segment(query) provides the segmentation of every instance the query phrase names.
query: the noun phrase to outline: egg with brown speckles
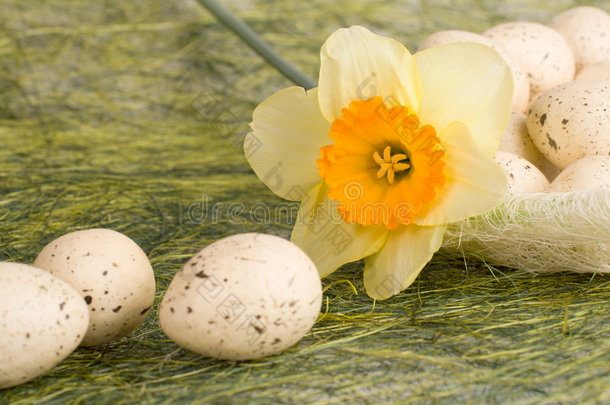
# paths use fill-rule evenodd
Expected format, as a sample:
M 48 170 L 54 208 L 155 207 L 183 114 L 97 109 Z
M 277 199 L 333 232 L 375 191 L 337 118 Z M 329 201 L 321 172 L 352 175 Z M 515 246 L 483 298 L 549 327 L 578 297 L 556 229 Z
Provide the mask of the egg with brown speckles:
M 509 152 L 497 151 L 495 157 L 495 161 L 499 163 L 506 173 L 508 178 L 508 194 L 516 195 L 523 194 L 530 194 L 547 192 L 550 186 L 549 182 L 543 173 L 532 163 L 519 156 Z
M 322 298 L 320 277 L 314 264 L 304 252 L 291 242 L 276 236 L 254 233 L 236 234 L 217 241 L 202 250 L 188 261 L 173 278 L 163 298 L 159 313 L 160 324 L 165 334 L 177 344 L 191 351 L 210 357 L 229 360 L 242 360 L 253 359 L 275 354 L 297 343 L 311 328 L 318 316 Z
M 89 308 L 90 314 L 90 324 L 86 335 L 81 344 L 85 346 L 95 346 L 105 344 L 128 334 L 141 324 L 153 303 L 155 291 L 155 281 L 153 269 L 145 253 L 132 239 L 118 232 L 107 229 L 89 229 L 66 234 L 54 240 L 44 247 L 34 262 L 34 266 L 44 269 L 69 283 L 81 294 Z
M 573 53 L 568 43 L 560 33 L 542 24 L 531 22 L 508 22 L 500 24 L 485 31 L 483 35 L 489 38 L 495 43 L 500 44 L 524 69 L 528 74 L 530 85 L 530 89 L 533 94 L 548 90 L 555 86 L 572 80 L 575 73 L 575 66 Z
M 584 6 L 578 6 L 565 11 L 555 16 L 547 25 L 559 32 L 566 40 L 573 52 L 577 71 L 588 65 L 602 63 L 610 63 L 610 15 L 605 11 L 596 7 Z
M 587 81 L 572 81 L 558 86 L 540 95 L 531 105 L 527 118 L 527 126 L 531 139 L 544 156 L 556 166 L 563 169 L 578 159 L 585 156 L 600 155 L 610 155 L 610 83 Z
M 46 271 L 27 265 L 8 262 L 1 262 L 0 267 L 0 389 L 11 387 L 27 382 L 47 372 L 73 352 L 85 335 L 89 324 L 89 311 L 81 296 L 70 285 Z
M 559 192 L 580 191 L 587 191 L 602 188 L 610 188 L 610 156 L 588 156 L 577 160 L 563 170 L 551 184 L 551 191 Z

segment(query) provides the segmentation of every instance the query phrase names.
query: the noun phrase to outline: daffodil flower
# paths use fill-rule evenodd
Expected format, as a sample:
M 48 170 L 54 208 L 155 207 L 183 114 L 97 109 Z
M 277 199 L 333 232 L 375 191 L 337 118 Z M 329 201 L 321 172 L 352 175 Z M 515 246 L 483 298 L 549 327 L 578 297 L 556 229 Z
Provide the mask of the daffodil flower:
M 493 49 L 474 43 L 452 44 L 428 49 L 413 55 L 397 41 L 373 33 L 363 27 L 355 26 L 348 29 L 339 29 L 328 38 L 321 50 L 321 64 L 318 87 L 308 91 L 298 87 L 286 88 L 269 97 L 254 110 L 251 130 L 245 140 L 245 154 L 254 171 L 271 190 L 283 198 L 302 202 L 291 239 L 315 261 L 322 278 L 344 264 L 364 258 L 364 279 L 366 292 L 375 299 L 385 299 L 408 287 L 440 247 L 447 224 L 484 213 L 494 207 L 507 192 L 506 173 L 492 160 L 508 118 L 512 94 L 511 71 Z

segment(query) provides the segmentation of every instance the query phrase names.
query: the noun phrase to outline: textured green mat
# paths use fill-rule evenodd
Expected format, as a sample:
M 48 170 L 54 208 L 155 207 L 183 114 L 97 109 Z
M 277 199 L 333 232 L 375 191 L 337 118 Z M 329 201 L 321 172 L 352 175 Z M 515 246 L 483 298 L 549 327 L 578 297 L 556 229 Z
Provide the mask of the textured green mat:
M 218 238 L 246 230 L 289 236 L 292 218 L 272 209 L 270 218 L 261 217 L 254 204 L 275 206 L 281 202 L 257 180 L 242 156 L 241 140 L 255 104 L 289 83 L 190 0 L 77 1 L 73 0 L 34 1 L 2 0 L 0 8 L 0 260 L 31 263 L 43 245 L 65 232 L 92 227 L 106 227 L 121 231 L 139 243 L 149 255 L 157 276 L 157 303 L 145 324 L 130 336 L 98 350 L 79 349 L 48 374 L 22 386 L 0 392 L 0 404 L 178 403 L 319 404 L 443 403 L 606 403 L 610 401 L 610 280 L 604 276 L 564 274 L 537 276 L 521 270 L 492 268 L 456 259 L 437 257 L 405 293 L 375 305 L 362 291 L 362 264 L 352 264 L 325 280 L 323 313 L 310 334 L 299 345 L 273 358 L 237 363 L 207 359 L 178 348 L 161 333 L 156 317 L 157 305 L 172 276 L 192 254 Z M 412 49 L 428 34 L 441 29 L 465 29 L 479 32 L 502 21 L 522 19 L 544 22 L 554 14 L 581 2 L 454 0 L 411 1 L 349 0 L 296 2 L 292 1 L 235 0 L 223 2 L 305 72 L 316 78 L 319 48 L 326 37 L 341 25 L 361 24 L 399 39 Z M 228 219 L 227 208 L 233 202 L 246 207 L 236 222 Z M 607 0 L 587 2 L 607 9 Z

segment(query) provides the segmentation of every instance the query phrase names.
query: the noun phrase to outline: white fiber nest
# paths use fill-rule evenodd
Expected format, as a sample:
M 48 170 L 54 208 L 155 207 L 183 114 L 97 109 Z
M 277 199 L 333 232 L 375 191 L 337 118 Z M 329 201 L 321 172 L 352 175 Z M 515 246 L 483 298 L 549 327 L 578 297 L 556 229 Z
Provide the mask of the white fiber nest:
M 487 214 L 456 223 L 448 227 L 443 243 L 443 249 L 478 257 L 493 265 L 517 268 L 533 272 L 554 272 L 567 271 L 584 273 L 589 272 L 610 273 L 610 188 L 585 192 L 551 193 L 531 194 L 511 197 Z

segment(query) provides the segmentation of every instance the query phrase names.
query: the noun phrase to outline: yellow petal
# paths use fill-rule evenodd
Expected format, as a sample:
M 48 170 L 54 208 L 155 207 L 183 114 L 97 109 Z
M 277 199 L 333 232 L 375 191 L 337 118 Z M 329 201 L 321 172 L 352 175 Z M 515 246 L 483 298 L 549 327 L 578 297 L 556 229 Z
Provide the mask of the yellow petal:
M 305 251 L 316 265 L 321 277 L 328 275 L 344 264 L 361 259 L 376 252 L 384 243 L 387 233 L 386 229 L 381 226 L 366 226 L 345 223 L 340 217 L 336 208 L 336 204 L 326 197 L 327 186 L 322 182 L 310 190 L 302 203 L 291 237 L 292 242 Z
M 443 188 L 439 190 L 437 196 L 428 209 L 424 209 L 415 220 L 418 225 L 434 226 L 459 221 L 469 217 L 481 214 L 493 208 L 507 193 L 507 179 L 504 170 L 491 158 L 487 156 L 476 147 L 467 127 L 463 123 L 455 122 L 447 127 L 440 136 L 445 150 L 444 160 L 446 164 L 445 170 L 446 182 Z
M 435 252 L 440 248 L 446 226 L 424 227 L 413 225 L 401 226 L 390 232 L 384 245 L 376 254 L 365 258 L 364 284 L 368 295 L 376 299 L 386 299 L 398 293 L 411 285 L 417 276 L 432 257 Z
M 253 112 L 252 132 L 247 135 L 244 142 L 244 150 L 246 158 L 257 175 L 273 192 L 288 200 L 300 200 L 308 190 L 321 180 L 317 169 L 316 160 L 320 158 L 320 147 L 333 143 L 329 135 L 330 125 L 321 114 L 318 106 L 317 89 L 313 89 L 306 92 L 300 87 L 289 87 L 278 92 L 261 103 Z
M 472 43 L 455 43 L 427 49 L 414 55 L 422 84 L 422 97 L 419 114 L 422 124 L 431 124 L 439 133 L 453 121 L 462 121 L 469 127 L 475 142 L 487 156 L 493 157 L 498 147 L 500 138 L 508 121 L 513 91 L 513 82 L 511 70 L 496 51 L 485 45 Z
M 319 99 L 321 112 L 331 123 L 342 115 L 342 109 L 355 100 L 366 100 L 375 96 L 381 96 L 389 107 L 401 105 L 417 110 L 421 93 L 417 69 L 413 57 L 403 45 L 392 39 L 375 34 L 360 26 L 339 29 L 328 38 L 321 50 L 321 64 L 319 80 Z

